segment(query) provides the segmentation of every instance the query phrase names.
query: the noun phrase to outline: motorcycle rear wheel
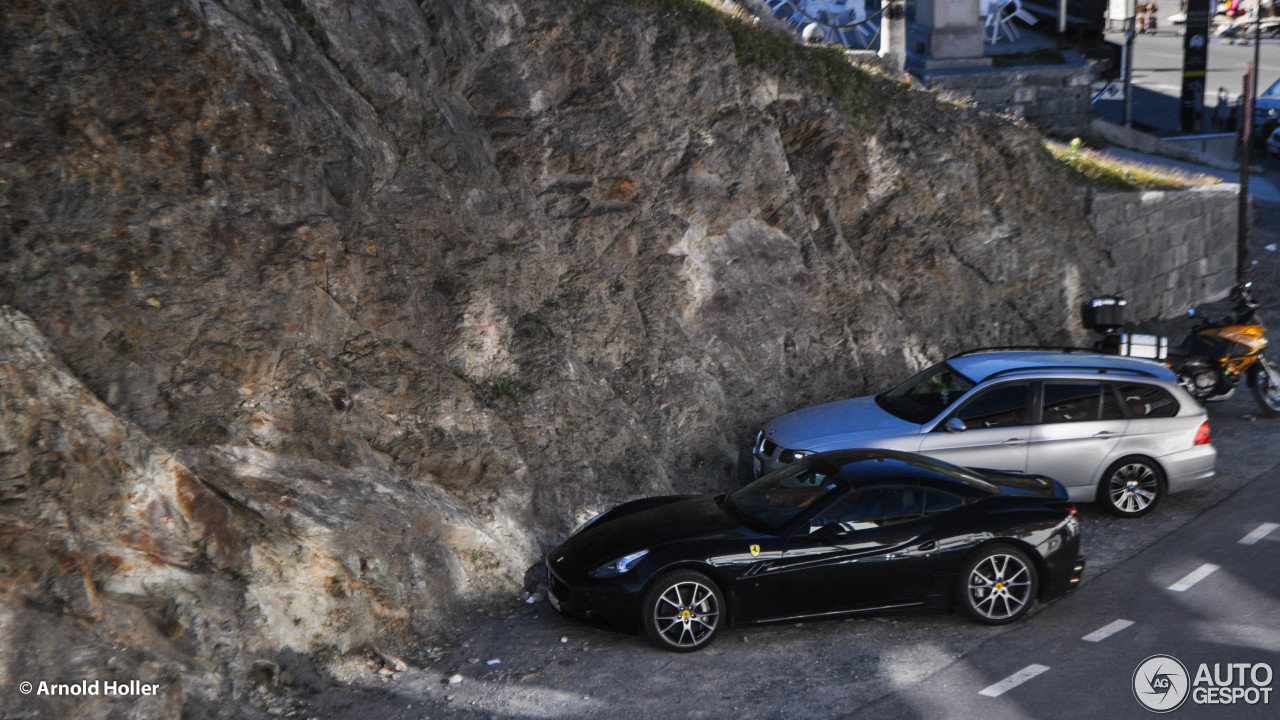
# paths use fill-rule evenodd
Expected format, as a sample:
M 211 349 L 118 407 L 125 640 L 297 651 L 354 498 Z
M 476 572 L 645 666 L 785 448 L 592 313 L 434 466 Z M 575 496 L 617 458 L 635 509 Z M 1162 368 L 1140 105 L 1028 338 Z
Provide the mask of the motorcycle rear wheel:
M 1264 414 L 1270 417 L 1280 416 L 1280 384 L 1274 383 L 1272 378 L 1280 376 L 1280 371 L 1267 357 L 1263 356 L 1249 369 L 1248 381 L 1254 397 Z

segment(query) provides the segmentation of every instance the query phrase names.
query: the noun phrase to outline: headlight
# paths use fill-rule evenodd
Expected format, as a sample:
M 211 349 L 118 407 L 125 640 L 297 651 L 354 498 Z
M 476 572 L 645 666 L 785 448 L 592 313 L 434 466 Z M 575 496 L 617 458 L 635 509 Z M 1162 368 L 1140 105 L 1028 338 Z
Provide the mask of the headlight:
M 596 568 L 588 573 L 589 577 L 597 578 L 612 577 L 624 574 L 634 567 L 649 551 L 646 549 L 624 556 L 606 564 Z
M 783 450 L 779 456 L 779 461 L 783 463 L 790 463 L 813 454 L 811 451 L 799 450 Z

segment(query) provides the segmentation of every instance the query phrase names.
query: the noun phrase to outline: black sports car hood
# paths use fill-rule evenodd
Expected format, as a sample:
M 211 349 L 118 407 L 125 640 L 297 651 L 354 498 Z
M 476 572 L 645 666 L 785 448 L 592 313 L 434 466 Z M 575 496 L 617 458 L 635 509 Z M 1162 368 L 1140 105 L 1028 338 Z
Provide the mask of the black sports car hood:
M 742 528 L 742 524 L 722 508 L 715 495 L 650 497 L 649 498 L 619 505 L 598 518 L 587 528 L 568 539 L 549 554 L 547 560 L 551 569 L 563 578 L 570 579 L 624 555 L 641 550 L 655 548 L 672 542 L 711 537 Z

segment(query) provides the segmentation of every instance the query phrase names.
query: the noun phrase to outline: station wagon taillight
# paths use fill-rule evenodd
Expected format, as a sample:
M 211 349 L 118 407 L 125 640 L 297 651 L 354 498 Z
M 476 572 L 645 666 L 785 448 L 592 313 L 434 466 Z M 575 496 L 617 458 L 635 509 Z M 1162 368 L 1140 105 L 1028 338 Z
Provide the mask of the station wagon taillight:
M 1194 441 L 1195 446 L 1210 444 L 1210 430 L 1209 423 L 1206 421 L 1201 425 L 1196 434 Z

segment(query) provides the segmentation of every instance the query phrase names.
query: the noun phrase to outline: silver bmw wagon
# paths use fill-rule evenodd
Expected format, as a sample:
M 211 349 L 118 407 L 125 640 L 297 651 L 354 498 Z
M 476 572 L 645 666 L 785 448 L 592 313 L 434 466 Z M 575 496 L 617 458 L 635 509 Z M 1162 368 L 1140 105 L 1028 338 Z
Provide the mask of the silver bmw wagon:
M 1073 502 L 1100 501 L 1117 516 L 1136 517 L 1151 511 L 1165 494 L 1189 489 L 1214 476 L 1216 457 L 1204 408 L 1178 384 L 1174 372 L 1156 361 L 1087 352 L 983 349 L 952 356 L 879 395 L 842 400 L 795 411 L 768 422 L 758 433 L 752 449 L 757 476 L 812 453 L 845 448 L 883 448 L 915 452 L 966 467 L 1047 475 L 1063 483 Z

